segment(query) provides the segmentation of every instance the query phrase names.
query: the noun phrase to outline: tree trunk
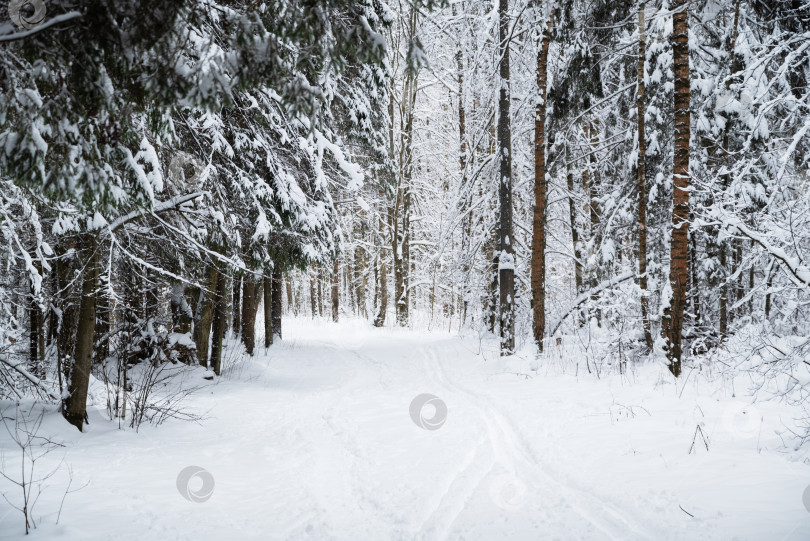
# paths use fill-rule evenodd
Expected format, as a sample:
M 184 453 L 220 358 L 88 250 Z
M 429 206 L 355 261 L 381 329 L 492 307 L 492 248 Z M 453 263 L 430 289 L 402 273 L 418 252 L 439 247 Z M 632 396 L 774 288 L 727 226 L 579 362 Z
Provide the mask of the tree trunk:
M 273 303 L 272 284 L 272 276 L 264 276 L 263 281 L 263 302 L 264 324 L 265 341 L 264 344 L 266 349 L 273 344 L 273 335 L 272 312 Z M 312 308 L 313 318 L 315 315 L 315 307 L 314 286 L 311 282 Z
M 675 135 L 674 140 L 673 183 L 673 206 L 670 257 L 670 277 L 671 299 L 664 312 L 662 323 L 664 339 L 668 341 L 667 350 L 670 371 L 677 377 L 681 372 L 682 348 L 682 332 L 688 277 L 687 267 L 688 263 L 689 192 L 690 122 L 690 79 L 688 29 L 688 0 L 674 0 L 672 7 L 673 11 L 673 60 L 675 79 L 674 116 Z
M 392 236 L 391 240 L 392 252 L 392 267 L 394 282 L 394 304 L 396 321 L 399 326 L 402 315 L 401 305 L 404 295 L 404 272 L 402 264 L 400 214 L 400 209 L 402 205 L 403 194 L 402 185 L 402 159 L 401 154 L 405 150 L 400 148 L 400 164 L 394 198 L 393 207 L 389 214 L 392 224 Z M 394 115 L 394 106 L 393 87 L 389 103 L 390 124 L 392 127 L 390 134 L 391 140 L 390 144 L 392 157 L 394 154 L 393 135 Z M 407 95 L 407 87 L 403 91 L 403 100 Z M 407 85 L 408 79 L 405 80 Z
M 512 212 L 511 141 L 510 103 L 511 99 L 509 29 L 510 25 L 508 0 L 499 0 L 499 87 L 498 141 L 499 177 L 499 251 L 498 255 L 500 342 L 501 355 L 511 355 L 514 351 L 514 260 Z
M 364 249 L 358 247 L 355 250 L 355 279 L 356 295 L 358 310 L 358 315 L 364 319 L 368 319 L 368 313 L 366 303 L 366 296 L 367 280 L 365 271 L 366 265 Z
M 593 251 L 593 255 L 598 255 L 601 242 L 600 233 L 601 212 L 598 200 L 598 188 L 601 182 L 596 155 L 596 150 L 599 146 L 599 136 L 598 125 L 596 121 L 592 120 L 585 126 L 586 134 L 590 142 L 591 149 L 589 158 L 590 168 L 586 167 L 588 183 L 586 191 L 590 218 L 590 245 Z M 597 265 L 588 267 L 589 287 L 595 290 L 601 281 L 599 274 L 600 266 L 597 262 Z M 602 311 L 598 304 L 599 292 L 593 291 L 591 298 L 591 304 L 595 309 L 597 323 L 601 328 L 602 318 Z M 599 257 L 595 257 L 596 261 L 599 262 Z M 590 179 L 590 170 L 593 174 Z
M 242 283 L 243 279 L 241 274 L 234 276 L 232 309 L 232 327 L 234 336 L 238 336 L 241 330 L 241 312 L 242 308 L 241 303 Z
M 755 273 L 754 264 L 752 263 L 749 269 L 748 291 L 753 292 L 755 284 Z M 753 324 L 753 299 L 754 297 L 752 293 L 749 299 L 748 303 L 748 307 L 749 315 Z M 752 250 L 754 249 L 754 245 L 752 240 Z
M 317 292 L 316 279 L 310 270 L 309 276 L 310 282 L 310 301 L 311 315 L 313 319 L 317 316 Z
M 43 318 L 42 313 L 33 281 L 29 281 L 30 298 L 29 307 L 29 365 L 33 374 L 36 374 L 41 380 L 44 376 L 44 365 L 39 355 L 44 352 L 42 346 L 43 334 Z M 38 265 L 40 269 L 42 265 Z
M 689 238 L 689 244 L 690 258 L 689 262 L 690 282 L 690 293 L 689 297 L 692 304 L 692 312 L 693 326 L 696 330 L 700 328 L 702 323 L 701 312 L 701 303 L 699 282 L 697 268 L 698 255 L 697 251 L 698 247 L 695 231 L 690 231 Z M 694 215 L 690 213 L 690 222 L 694 222 Z
M 198 314 L 199 316 L 198 308 L 201 295 L 201 291 L 199 286 L 188 286 L 185 292 L 185 298 L 190 310 L 189 314 L 190 320 L 189 325 L 189 329 L 192 333 L 192 337 L 196 345 L 198 338 Z
M 718 239 L 719 248 L 718 253 L 718 260 L 722 274 L 721 278 L 722 282 L 720 289 L 720 306 L 719 325 L 720 339 L 724 341 L 728 334 L 729 313 L 728 312 L 729 288 L 727 272 L 727 252 L 729 240 L 725 239 Z M 729 58 L 729 69 L 734 70 L 735 60 L 734 51 L 738 34 L 740 0 L 736 0 L 731 37 L 727 42 L 726 47 Z M 721 154 L 727 160 L 729 153 L 729 134 L 732 128 L 733 117 L 728 114 L 724 128 Z M 728 172 L 721 176 L 721 191 L 725 192 L 729 187 L 732 175 Z M 731 80 L 727 79 L 725 86 L 728 92 L 731 86 Z
M 55 345 L 58 338 L 59 318 L 56 310 L 54 309 L 59 301 L 59 297 L 56 293 L 58 290 L 58 279 L 59 257 L 57 253 L 57 256 L 54 260 L 54 266 L 50 275 L 52 282 L 53 291 L 51 299 L 51 305 L 47 313 L 47 321 L 46 342 L 48 346 Z
M 201 292 L 201 305 L 199 309 L 198 331 L 196 335 L 197 340 L 196 345 L 198 359 L 202 367 L 209 367 L 208 361 L 210 337 L 214 313 L 214 299 L 218 282 L 218 270 L 211 260 L 207 266 L 207 276 L 205 284 L 205 290 Z
M 319 317 L 323 318 L 324 314 L 323 286 L 323 271 L 324 270 L 320 269 L 317 276 L 317 281 L 318 313 Z
M 411 288 L 410 287 L 412 271 L 410 245 L 412 235 L 411 216 L 413 201 L 413 189 L 412 185 L 413 167 L 413 135 L 414 111 L 418 86 L 415 75 L 411 85 L 410 105 L 405 129 L 407 142 L 405 146 L 407 151 L 406 158 L 403 200 L 402 260 L 403 278 L 403 301 L 400 305 L 401 313 L 400 325 L 405 326 L 409 325 Z M 417 18 L 413 9 L 413 25 L 412 36 L 416 33 L 415 19 Z
M 345 300 L 348 295 L 348 307 L 356 314 L 356 308 L 354 296 L 354 289 L 351 282 L 352 268 L 351 258 L 349 260 L 346 264 L 345 269 L 342 275 L 342 287 L 344 298 Z
M 84 422 L 87 417 L 86 412 L 86 406 L 95 333 L 96 315 L 96 295 L 98 275 L 97 239 L 94 232 L 84 234 L 82 241 L 82 251 L 87 264 L 83 274 L 81 302 L 80 303 L 74 360 L 70 374 L 68 386 L 69 395 L 63 405 L 63 415 L 68 422 L 82 431 Z
M 484 243 L 485 258 L 488 263 L 485 273 L 487 283 L 482 304 L 486 327 L 490 333 L 495 333 L 498 321 L 499 287 L 499 279 L 497 247 L 499 235 L 499 229 L 497 225 L 486 234 L 486 239 Z M 496 122 L 490 122 L 490 127 L 488 133 L 488 154 L 495 156 L 498 151 L 498 144 Z M 479 197 L 483 198 L 484 190 L 483 185 L 479 183 Z M 494 207 L 490 204 L 487 210 L 494 213 Z M 479 222 L 480 227 L 484 227 L 483 217 Z M 493 118 L 497 117 L 497 111 L 493 111 Z
M 461 187 L 466 186 L 467 180 L 466 176 L 467 162 L 466 120 L 466 112 L 464 104 L 464 54 L 462 42 L 459 40 L 456 56 L 456 61 L 458 88 L 458 113 L 459 135 L 459 163 L 461 178 Z M 456 4 L 453 4 L 453 11 L 455 15 Z
M 495 247 L 496 238 L 488 240 L 487 261 L 492 263 L 488 265 L 486 274 L 489 278 L 483 304 L 484 308 L 484 315 L 486 326 L 489 332 L 493 333 L 496 331 L 498 316 L 499 283 L 498 256 Z
M 283 276 L 281 270 L 275 269 L 272 274 L 272 311 L 271 315 L 272 325 L 272 333 L 274 338 L 282 339 L 282 286 Z
M 411 188 L 412 166 L 412 156 L 411 141 L 413 125 L 413 111 L 408 114 L 408 121 L 406 127 L 407 155 L 404 178 L 402 210 L 402 218 L 400 267 L 401 273 L 399 301 L 397 305 L 397 321 L 400 326 L 407 326 L 409 322 L 410 292 L 409 288 L 411 269 L 410 249 L 412 193 Z M 415 100 L 415 88 L 417 84 L 413 81 L 414 93 L 413 97 Z
M 295 315 L 295 301 L 292 284 L 287 275 L 284 283 L 286 290 L 287 308 L 286 313 L 289 315 Z
M 576 292 L 575 298 L 584 293 L 583 280 L 583 272 L 581 246 L 577 224 L 577 217 L 576 204 L 574 198 L 574 175 L 570 165 L 570 151 L 566 145 L 566 164 L 567 171 L 566 178 L 569 195 L 568 199 L 569 205 L 569 217 L 571 228 L 573 251 L 575 259 L 574 264 L 574 272 Z M 580 327 L 584 325 L 584 320 L 581 310 L 576 321 Z
M 402 311 L 401 305 L 404 295 L 404 273 L 402 264 L 401 249 L 401 231 L 399 219 L 402 195 L 401 187 L 397 189 L 394 205 L 394 209 L 392 213 L 394 225 L 392 239 L 393 261 L 394 293 L 394 302 L 395 314 L 397 325 L 401 325 Z
M 381 252 L 379 258 L 380 262 L 379 279 L 379 295 L 380 297 L 378 311 L 374 321 L 374 327 L 382 327 L 385 325 L 386 315 L 388 307 L 388 295 L 387 276 L 388 272 L 385 261 L 385 255 Z M 381 237 L 384 230 L 384 222 L 381 216 L 380 221 L 380 229 Z
M 742 272 L 740 272 L 739 277 L 735 282 L 735 304 L 737 307 L 733 314 L 736 320 L 744 316 L 744 309 L 741 303 L 741 301 L 745 294 L 745 284 Z M 743 252 L 742 241 L 740 240 L 734 243 L 734 254 L 733 269 L 740 269 L 743 262 Z
M 335 259 L 332 276 L 331 297 L 331 306 L 332 320 L 337 323 L 339 319 L 339 267 L 337 259 Z
M 96 338 L 94 345 L 94 358 L 97 362 L 101 362 L 108 358 L 110 354 L 109 334 L 111 329 L 111 322 L 110 318 L 112 309 L 112 303 L 109 297 L 109 282 L 102 283 L 100 278 L 96 295 L 96 326 L 95 330 Z
M 414 111 L 418 87 L 416 74 L 409 70 L 406 76 L 403 91 L 403 99 L 405 119 L 401 137 L 400 166 L 402 182 L 400 187 L 402 208 L 401 217 L 401 228 L 395 242 L 398 246 L 395 252 L 395 275 L 396 301 L 397 324 L 403 327 L 408 325 L 409 320 L 410 290 L 409 286 L 410 276 L 410 249 L 411 227 L 410 218 L 412 203 L 412 190 L 411 183 L 413 168 L 413 151 L 412 147 L 414 116 Z M 412 7 L 410 15 L 409 32 L 411 38 L 416 37 L 417 10 Z
M 253 356 L 255 348 L 255 323 L 258 306 L 258 286 L 257 279 L 252 276 L 245 276 L 243 280 L 242 303 L 242 326 L 241 328 L 242 340 L 245 346 L 247 354 Z
M 727 337 L 728 331 L 728 296 L 729 292 L 728 279 L 726 275 L 727 261 L 726 240 L 719 240 L 720 245 L 718 252 L 718 262 L 722 271 L 719 301 L 719 329 L 720 339 L 723 340 Z
M 472 189 L 467 187 L 468 182 L 467 167 L 468 159 L 466 133 L 466 111 L 464 101 L 464 70 L 465 66 L 463 41 L 459 40 L 457 47 L 456 60 L 458 91 L 458 114 L 459 136 L 459 157 L 460 185 L 461 189 Z M 461 255 L 463 259 L 461 267 L 464 278 L 464 285 L 462 285 L 462 301 L 460 323 L 462 327 L 465 323 L 467 310 L 466 291 L 466 283 L 469 272 L 469 267 L 467 260 L 469 248 L 471 223 L 472 219 L 470 205 L 465 199 L 458 208 L 464 215 L 462 222 Z M 453 14 L 457 6 L 453 3 Z
M 72 238 L 58 244 L 59 253 L 56 262 L 56 270 L 58 305 L 61 311 L 57 333 L 57 348 L 58 362 L 61 366 L 63 375 L 68 378 L 71 365 L 69 361 L 73 356 L 76 340 L 75 328 L 78 324 L 79 312 L 79 306 L 74 300 L 74 291 L 71 284 L 74 280 L 74 270 L 77 266 L 75 253 L 76 243 Z M 74 254 L 69 259 L 67 254 Z
M 531 260 L 531 278 L 533 323 L 532 327 L 534 339 L 541 353 L 543 351 L 545 330 L 545 280 L 546 266 L 545 259 L 546 237 L 546 214 L 547 194 L 546 171 L 546 136 L 545 132 L 547 87 L 547 62 L 555 13 L 553 11 L 545 25 L 540 49 L 537 56 L 537 71 L 536 75 L 538 96 L 535 114 L 535 184 L 534 189 L 535 203 L 533 213 L 532 255 Z
M 771 307 L 772 303 L 771 298 L 771 290 L 773 277 L 775 273 L 776 263 L 771 263 L 766 271 L 766 283 L 765 306 L 765 316 L 766 320 L 770 318 Z
M 255 348 L 255 323 L 257 308 L 254 302 L 257 296 L 257 279 L 252 275 L 247 275 L 243 278 L 241 300 L 242 307 L 241 314 L 241 327 L 240 332 L 245 349 L 247 354 L 253 356 Z
M 647 227 L 646 210 L 647 202 L 646 179 L 646 139 L 645 122 L 646 106 L 645 85 L 646 33 L 644 13 L 647 2 L 642 1 L 639 7 L 638 18 L 639 40 L 639 46 L 637 76 L 637 107 L 638 141 L 637 188 L 639 201 L 638 208 L 638 254 L 640 298 L 643 331 L 648 351 L 653 347 L 653 341 L 649 313 L 647 262 Z
M 211 366 L 217 376 L 221 375 L 223 341 L 227 319 L 227 305 L 226 301 L 227 277 L 224 273 L 217 271 L 217 283 L 213 301 L 214 305 L 213 310 L 211 355 Z

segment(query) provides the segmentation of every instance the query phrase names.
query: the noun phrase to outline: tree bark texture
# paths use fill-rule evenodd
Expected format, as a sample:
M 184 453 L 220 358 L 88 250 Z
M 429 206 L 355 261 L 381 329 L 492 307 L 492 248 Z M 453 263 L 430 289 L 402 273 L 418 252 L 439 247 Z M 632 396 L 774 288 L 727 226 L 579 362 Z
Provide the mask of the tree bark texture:
M 263 281 L 263 302 L 264 328 L 265 340 L 264 344 L 266 349 L 273 344 L 272 306 L 273 305 L 272 276 L 264 276 Z M 314 286 L 311 281 L 311 299 L 313 318 L 315 314 L 316 309 L 315 305 Z
M 227 283 L 228 279 L 224 273 L 217 271 L 217 284 L 214 296 L 213 319 L 212 323 L 211 366 L 217 376 L 221 375 L 223 342 L 227 320 L 227 304 L 226 299 Z
M 69 395 L 63 405 L 63 414 L 66 420 L 81 431 L 86 417 L 86 406 L 95 334 L 96 314 L 96 295 L 98 276 L 98 268 L 97 239 L 95 233 L 85 233 L 82 239 L 82 254 L 86 265 L 83 273 L 81 298 L 80 302 L 74 359 L 70 373 L 68 388 Z
M 514 351 L 514 261 L 512 207 L 512 174 L 510 103 L 511 99 L 509 30 L 510 24 L 508 0 L 499 0 L 499 77 L 500 81 L 498 125 L 499 199 L 499 243 L 498 250 L 500 343 L 501 355 L 511 355 Z
M 545 26 L 540 48 L 537 58 L 537 85 L 538 97 L 535 112 L 535 140 L 534 144 L 535 172 L 533 222 L 531 268 L 531 279 L 533 322 L 532 327 L 534 339 L 541 353 L 543 351 L 546 321 L 545 320 L 545 285 L 546 263 L 545 259 L 546 239 L 546 215 L 547 197 L 546 166 L 546 126 L 547 72 L 548 56 L 555 13 L 552 11 Z
M 671 296 L 669 304 L 665 310 L 663 320 L 664 338 L 668 341 L 667 350 L 670 371 L 677 377 L 681 372 L 682 350 L 682 333 L 688 277 L 689 188 L 690 184 L 689 172 L 690 142 L 690 78 L 688 32 L 688 0 L 675 0 L 672 5 L 673 13 L 673 60 L 675 79 L 674 117 L 675 133 L 674 142 L 672 231 L 670 253 L 670 278 Z
M 249 355 L 253 355 L 255 348 L 255 324 L 258 307 L 259 296 L 262 292 L 258 279 L 252 275 L 244 276 L 243 282 L 242 299 L 242 340 Z
M 645 71 L 646 45 L 645 10 L 646 2 L 642 1 L 639 6 L 638 17 L 639 45 L 637 75 L 637 94 L 636 98 L 637 112 L 638 146 L 637 180 L 638 200 L 638 255 L 640 298 L 643 332 L 648 350 L 652 348 L 653 342 L 649 312 L 647 264 L 647 220 L 646 216 L 647 208 L 646 171 L 646 134 L 645 125 L 646 103 L 644 75 Z
M 272 274 L 272 309 L 271 313 L 272 327 L 272 333 L 275 341 L 276 338 L 281 339 L 282 337 L 282 289 L 283 275 L 280 269 L 275 269 Z

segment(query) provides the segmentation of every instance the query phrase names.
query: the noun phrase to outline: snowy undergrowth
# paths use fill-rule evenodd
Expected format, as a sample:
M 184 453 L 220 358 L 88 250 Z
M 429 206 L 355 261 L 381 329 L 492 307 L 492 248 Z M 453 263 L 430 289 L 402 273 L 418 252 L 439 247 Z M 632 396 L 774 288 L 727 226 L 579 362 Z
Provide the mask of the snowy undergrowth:
M 65 446 L 41 459 L 43 472 L 63 463 L 72 466 L 73 486 L 88 486 L 66 497 L 58 527 L 55 522 L 68 477 L 63 467 L 38 502 L 34 537 L 76 539 L 138 538 L 143 539 L 542 539 L 734 539 L 801 540 L 810 536 L 810 515 L 801 500 L 810 478 L 804 450 L 795 451 L 796 407 L 780 400 L 757 400 L 746 376 L 707 366 L 688 370 L 676 384 L 663 365 L 627 363 L 620 374 L 617 366 L 594 369 L 601 355 L 597 348 L 583 349 L 578 338 L 551 345 L 538 361 L 527 348 L 510 358 L 499 357 L 493 337 L 458 337 L 444 330 L 429 332 L 374 327 L 355 319 L 336 325 L 325 320 L 285 319 L 285 339 L 249 358 L 232 339 L 227 344 L 224 376 L 186 398 L 188 405 L 208 415 L 200 424 L 169 420 L 161 426 L 122 431 L 106 418 L 102 403 L 90 409 L 90 424 L 83 434 L 66 424 L 55 409 L 47 407 L 40 433 Z M 437 430 L 424 430 L 413 421 L 408 407 L 424 392 L 435 396 L 448 412 Z M 191 465 L 206 471 L 214 484 L 209 498 L 198 503 L 188 497 L 207 488 L 200 474 L 187 482 L 185 496 L 178 492 L 178 481 Z M 23 523 L 5 502 L 0 503 L 0 535 L 12 538 L 23 535 Z M 7 435 L 0 433 L 0 451 L 9 454 L 12 446 Z M 430 419 L 438 409 L 426 405 L 421 416 Z

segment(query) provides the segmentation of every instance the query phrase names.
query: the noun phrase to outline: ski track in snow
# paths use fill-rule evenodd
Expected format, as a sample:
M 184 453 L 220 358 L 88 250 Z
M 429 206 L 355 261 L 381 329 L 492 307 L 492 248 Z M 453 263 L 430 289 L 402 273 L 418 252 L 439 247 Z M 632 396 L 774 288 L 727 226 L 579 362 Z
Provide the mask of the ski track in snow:
M 293 319 L 286 325 L 287 340 L 254 358 L 237 378 L 222 380 L 193 395 L 188 404 L 209 415 L 201 424 L 171 422 L 159 427 L 119 431 L 94 410 L 88 431 L 80 435 L 50 412 L 42 430 L 67 445 L 64 454 L 47 455 L 42 468 L 54 467 L 62 457 L 73 467 L 74 486 L 89 482 L 86 488 L 67 496 L 59 526 L 53 525 L 63 489 L 59 472 L 35 508 L 39 524 L 31 539 L 194 539 L 511 540 L 572 539 L 592 540 L 757 539 L 783 541 L 810 539 L 810 513 L 803 508 L 800 494 L 810 482 L 808 467 L 778 451 L 772 441 L 741 441 L 723 435 L 722 427 L 710 426 L 712 451 L 688 455 L 697 407 L 709 419 L 719 419 L 726 406 L 712 397 L 676 398 L 673 390 L 654 389 L 648 380 L 635 382 L 535 373 L 531 379 L 505 376 L 520 362 L 475 354 L 479 342 L 449 335 L 373 328 L 355 321 L 339 325 Z M 217 482 L 212 497 L 204 503 L 188 502 L 174 487 L 179 471 L 191 464 L 207 469 Z M 410 400 L 423 392 L 436 395 L 449 407 L 446 423 L 438 430 L 423 430 L 409 419 Z M 0 501 L 0 539 L 23 537 L 21 518 Z M 651 415 L 617 420 L 605 412 L 621 402 L 645 406 Z M 9 465 L 15 459 L 7 435 L 0 433 L 0 447 Z M 774 416 L 762 405 L 763 419 Z M 13 497 L 7 484 L 0 489 Z
M 496 460 L 507 467 L 511 475 L 537 489 L 545 488 L 534 501 L 542 502 L 558 498 L 564 501 L 566 506 L 572 508 L 581 520 L 586 521 L 592 528 L 587 533 L 594 535 L 594 529 L 609 539 L 626 539 L 630 537 L 653 538 L 650 534 L 644 532 L 628 517 L 629 513 L 620 511 L 608 503 L 592 497 L 587 493 L 566 485 L 553 478 L 545 471 L 553 471 L 535 459 L 524 440 L 519 436 L 509 421 L 498 413 L 494 405 L 482 396 L 465 390 L 454 384 L 446 375 L 443 364 L 434 351 L 424 350 L 425 368 L 433 380 L 438 382 L 449 396 L 463 396 L 467 406 L 477 411 L 481 419 L 485 422 L 489 443 L 493 449 Z M 482 400 L 488 402 L 484 408 L 479 405 Z M 579 522 L 574 519 L 568 524 Z

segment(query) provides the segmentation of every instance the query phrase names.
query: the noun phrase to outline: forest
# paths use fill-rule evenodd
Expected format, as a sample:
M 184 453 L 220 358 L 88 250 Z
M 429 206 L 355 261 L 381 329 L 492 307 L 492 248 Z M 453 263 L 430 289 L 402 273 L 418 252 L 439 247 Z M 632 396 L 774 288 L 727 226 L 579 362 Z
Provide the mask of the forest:
M 33 534 L 102 540 L 122 526 L 85 508 L 127 495 L 112 488 L 166 475 L 168 489 L 147 484 L 137 489 L 151 519 L 134 502 L 124 516 L 141 525 L 122 538 L 222 539 L 238 529 L 247 539 L 632 539 L 806 539 L 810 532 L 810 3 L 803 0 L 0 0 L 0 471 L 0 537 Z M 206 503 L 187 486 L 193 477 L 257 508 L 242 519 L 210 524 L 174 492 L 174 475 L 195 460 L 201 465 L 176 485 L 188 502 Z M 263 494 L 225 481 L 258 475 L 278 498 L 270 518 L 262 517 Z M 415 469 L 429 453 L 437 462 L 414 478 L 388 462 L 406 449 Z M 768 506 L 727 478 L 759 478 Z M 241 446 L 243 469 L 210 461 Z M 646 490 L 684 476 L 692 479 L 651 497 Z M 99 466 L 121 452 L 128 472 Z M 443 488 L 420 489 L 449 469 Z M 33 511 L 47 478 L 56 485 Z

